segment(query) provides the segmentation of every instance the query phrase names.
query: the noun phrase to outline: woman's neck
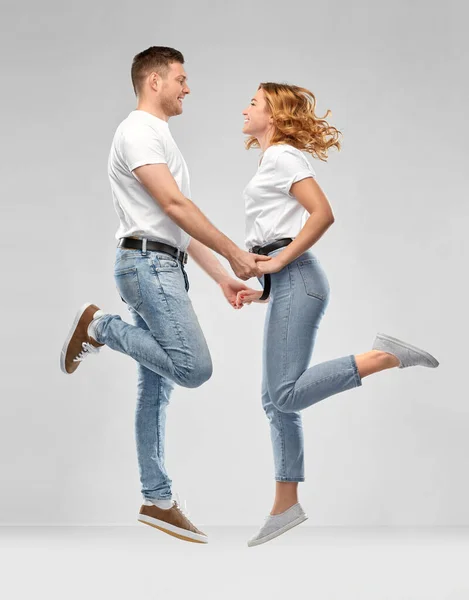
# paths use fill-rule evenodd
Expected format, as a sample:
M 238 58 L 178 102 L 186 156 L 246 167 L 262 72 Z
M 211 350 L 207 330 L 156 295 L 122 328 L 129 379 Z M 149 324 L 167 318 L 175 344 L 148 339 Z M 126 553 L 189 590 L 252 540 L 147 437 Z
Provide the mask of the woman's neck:
M 271 144 L 271 140 L 273 136 L 273 133 L 270 129 L 263 134 L 256 138 L 258 142 L 262 152 L 266 152 L 265 151 Z

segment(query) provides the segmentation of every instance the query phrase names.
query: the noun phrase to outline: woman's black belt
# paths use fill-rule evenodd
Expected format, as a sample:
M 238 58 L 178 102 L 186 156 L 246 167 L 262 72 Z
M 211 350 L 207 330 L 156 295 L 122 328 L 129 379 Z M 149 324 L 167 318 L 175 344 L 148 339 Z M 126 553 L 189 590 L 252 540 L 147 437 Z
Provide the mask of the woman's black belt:
M 292 238 L 283 238 L 262 246 L 256 246 L 252 247 L 249 251 L 250 252 L 262 255 L 267 255 L 271 252 L 278 249 L 286 246 L 290 244 L 293 240 Z M 271 279 L 270 274 L 265 273 L 264 276 L 264 289 L 262 294 L 259 300 L 265 300 L 269 297 L 271 288 Z
M 149 240 L 125 237 L 119 239 L 118 247 L 133 249 L 162 252 L 171 255 L 183 264 L 187 264 L 188 254 L 170 245 L 160 242 Z

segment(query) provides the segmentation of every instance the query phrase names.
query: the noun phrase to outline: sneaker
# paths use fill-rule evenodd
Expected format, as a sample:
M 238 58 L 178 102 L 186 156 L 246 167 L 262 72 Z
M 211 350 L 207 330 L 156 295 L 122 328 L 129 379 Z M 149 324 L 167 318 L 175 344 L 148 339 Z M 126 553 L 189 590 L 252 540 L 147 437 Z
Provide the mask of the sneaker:
M 268 515 L 263 525 L 257 534 L 250 539 L 246 544 L 250 547 L 262 544 L 271 540 L 277 537 L 296 526 L 307 520 L 307 516 L 299 503 L 297 503 L 282 513 L 274 515 Z
M 72 374 L 86 357 L 93 353 L 97 353 L 104 344 L 99 343 L 88 335 L 88 328 L 92 320 L 97 316 L 103 314 L 101 310 L 94 304 L 87 303 L 81 307 L 77 313 L 70 331 L 62 349 L 60 362 L 61 370 L 66 374 Z
M 184 513 L 176 500 L 170 509 L 163 509 L 153 505 L 142 505 L 139 512 L 138 521 L 156 528 L 172 536 L 185 541 L 197 543 L 208 543 L 208 536 L 195 527 Z
M 430 368 L 435 368 L 439 366 L 438 360 L 433 356 L 427 352 L 419 348 L 401 340 L 379 332 L 376 336 L 372 349 L 383 351 L 393 355 L 399 360 L 399 368 L 404 368 L 414 366 L 422 366 Z

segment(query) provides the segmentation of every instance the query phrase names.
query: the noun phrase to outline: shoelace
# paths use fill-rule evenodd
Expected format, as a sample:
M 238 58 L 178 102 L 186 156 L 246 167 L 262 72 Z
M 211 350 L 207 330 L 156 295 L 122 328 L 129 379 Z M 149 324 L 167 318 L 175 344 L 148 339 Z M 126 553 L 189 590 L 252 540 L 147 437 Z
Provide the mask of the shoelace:
M 181 501 L 178 493 L 176 493 L 175 496 L 174 502 L 174 506 L 179 509 L 179 510 L 190 522 L 190 517 L 186 502 L 184 499 L 184 506 L 181 505 Z
M 78 362 L 83 360 L 88 356 L 93 353 L 95 354 L 99 352 L 100 348 L 94 346 L 88 342 L 82 342 L 82 346 L 83 348 L 81 352 L 73 359 L 73 362 Z

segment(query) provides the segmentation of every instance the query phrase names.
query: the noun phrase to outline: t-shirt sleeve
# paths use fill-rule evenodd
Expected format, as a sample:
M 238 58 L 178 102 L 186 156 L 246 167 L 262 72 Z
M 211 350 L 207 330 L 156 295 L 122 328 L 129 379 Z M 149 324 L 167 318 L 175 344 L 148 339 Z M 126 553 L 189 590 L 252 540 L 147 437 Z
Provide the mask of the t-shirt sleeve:
M 154 129 L 146 125 L 142 125 L 133 127 L 124 133 L 121 146 L 123 159 L 130 172 L 138 167 L 149 164 L 167 164 L 163 139 L 159 138 Z
M 316 174 L 306 157 L 299 150 L 295 152 L 293 149 L 285 149 L 277 158 L 275 168 L 275 178 L 276 186 L 283 192 L 291 196 L 290 190 L 292 185 L 299 181 L 310 177 L 315 178 Z

